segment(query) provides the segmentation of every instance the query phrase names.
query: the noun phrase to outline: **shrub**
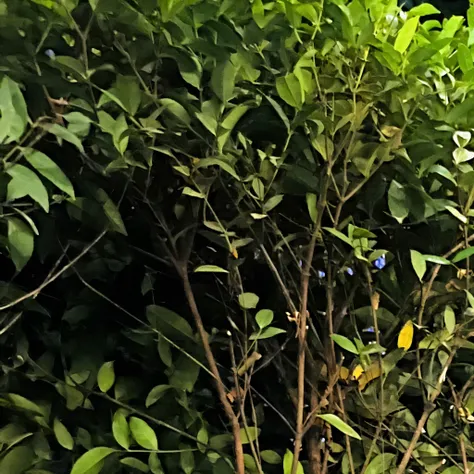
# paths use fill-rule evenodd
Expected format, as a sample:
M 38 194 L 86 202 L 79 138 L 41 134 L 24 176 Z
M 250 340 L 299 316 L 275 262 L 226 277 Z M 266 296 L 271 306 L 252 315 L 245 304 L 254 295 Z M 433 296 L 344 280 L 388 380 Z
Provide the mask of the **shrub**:
M 470 293 L 474 188 L 471 144 L 474 72 L 472 52 L 473 6 L 465 19 L 455 16 L 441 23 L 423 18 L 440 12 L 424 3 L 403 14 L 392 0 L 277 1 L 149 0 L 4 0 L 0 2 L 0 31 L 3 53 L 0 59 L 0 132 L 3 257 L 1 305 L 2 414 L 0 471 L 10 474 L 164 472 L 321 474 L 330 470 L 345 473 L 470 472 L 474 455 L 470 440 L 474 296 Z

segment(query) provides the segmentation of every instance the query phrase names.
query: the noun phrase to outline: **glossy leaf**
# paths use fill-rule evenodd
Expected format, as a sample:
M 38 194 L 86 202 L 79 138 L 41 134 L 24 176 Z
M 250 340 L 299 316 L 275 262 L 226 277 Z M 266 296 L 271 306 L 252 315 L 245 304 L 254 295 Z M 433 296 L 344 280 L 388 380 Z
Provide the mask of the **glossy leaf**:
M 131 417 L 129 423 L 130 429 L 133 437 L 138 444 L 142 447 L 146 449 L 153 450 L 158 450 L 158 443 L 156 435 L 152 428 L 143 420 L 139 418 L 135 417 Z
M 97 376 L 97 380 L 99 388 L 103 393 L 107 392 L 111 389 L 115 382 L 114 362 L 110 361 L 103 364 L 100 368 Z
M 289 105 L 298 109 L 301 108 L 304 99 L 300 84 L 295 74 L 291 73 L 285 76 L 277 78 L 276 85 L 277 91 L 281 99 L 282 99 Z
M 331 339 L 337 344 L 344 349 L 350 352 L 358 355 L 360 353 L 359 352 L 354 343 L 344 336 L 336 334 L 332 334 L 334 335 L 331 335 Z
M 323 415 L 316 415 L 343 433 L 347 435 L 356 439 L 361 439 L 357 432 L 346 423 L 337 416 L 332 414 L 327 414 Z
M 266 309 L 264 309 L 259 311 L 256 315 L 256 321 L 258 326 L 262 329 L 270 325 L 273 320 L 274 316 L 274 315 L 273 311 Z
M 403 26 L 398 33 L 395 41 L 394 48 L 397 52 L 403 53 L 407 50 L 411 43 L 413 39 L 417 29 L 419 22 L 419 16 L 414 16 L 416 17 L 409 18 Z
M 64 448 L 71 451 L 74 447 L 74 441 L 71 435 L 68 430 L 61 421 L 56 418 L 54 421 L 53 426 L 55 436 L 59 444 Z
M 109 456 L 115 452 L 115 450 L 107 447 L 97 447 L 88 451 L 81 456 L 74 464 L 70 474 L 88 474 L 89 471 L 93 469 L 102 462 L 105 458 Z
M 117 410 L 113 417 L 112 426 L 112 432 L 115 439 L 118 444 L 124 449 L 128 450 L 130 446 L 130 430 L 126 418 L 122 410 Z
M 411 260 L 412 266 L 420 282 L 423 280 L 423 277 L 426 272 L 427 267 L 425 258 L 422 254 L 417 251 L 413 250 L 410 251 L 411 256 Z

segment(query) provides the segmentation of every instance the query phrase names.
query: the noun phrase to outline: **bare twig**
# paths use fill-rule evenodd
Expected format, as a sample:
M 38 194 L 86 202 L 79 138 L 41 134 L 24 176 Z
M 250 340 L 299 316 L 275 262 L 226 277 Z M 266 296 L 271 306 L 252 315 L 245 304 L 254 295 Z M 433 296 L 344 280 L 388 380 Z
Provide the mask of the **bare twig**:
M 425 406 L 423 413 L 418 423 L 415 431 L 409 444 L 401 461 L 395 474 L 404 474 L 407 466 L 410 460 L 417 443 L 423 431 L 425 425 L 430 415 L 436 407 L 435 402 L 442 390 L 443 384 L 448 370 L 456 352 L 455 347 L 451 352 L 445 364 L 444 365 L 438 380 L 436 387 L 431 394 L 428 401 Z
M 221 403 L 232 427 L 232 431 L 234 440 L 234 451 L 236 462 L 236 470 L 237 474 L 245 474 L 244 457 L 243 449 L 240 431 L 240 425 L 231 405 L 226 396 L 226 390 L 220 374 L 208 339 L 208 335 L 206 331 L 195 300 L 194 294 L 189 279 L 187 265 L 183 264 L 177 268 L 182 279 L 185 295 L 203 345 L 204 350 L 210 369 L 213 374 L 218 395 Z
M 34 290 L 31 291 L 23 295 L 15 300 L 8 303 L 0 307 L 0 311 L 3 311 L 16 305 L 27 299 L 32 298 L 36 298 L 40 294 L 42 290 L 57 279 L 68 270 L 71 268 L 95 246 L 103 237 L 107 232 L 107 230 L 104 230 L 88 245 L 81 252 L 60 270 L 56 274 L 52 275 Z
M 318 204 L 318 215 L 308 249 L 301 276 L 300 291 L 300 306 L 298 330 L 298 367 L 296 425 L 296 433 L 294 446 L 293 459 L 291 474 L 296 474 L 298 467 L 299 457 L 302 446 L 302 442 L 304 434 L 304 409 L 305 387 L 305 364 L 306 342 L 308 311 L 307 309 L 308 303 L 309 283 L 310 275 L 317 239 L 321 229 L 323 213 L 326 206 L 326 198 L 330 180 L 331 168 L 328 166 L 327 173 L 324 179 L 323 189 Z

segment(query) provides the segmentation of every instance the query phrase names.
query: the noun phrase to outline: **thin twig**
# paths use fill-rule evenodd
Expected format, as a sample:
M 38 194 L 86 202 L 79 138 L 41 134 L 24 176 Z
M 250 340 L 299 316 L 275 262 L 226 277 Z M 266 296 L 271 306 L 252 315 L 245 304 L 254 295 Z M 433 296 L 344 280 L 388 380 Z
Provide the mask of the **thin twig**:
M 89 245 L 88 244 L 82 252 L 74 258 L 60 270 L 42 283 L 42 284 L 35 289 L 23 295 L 15 300 L 8 303 L 0 307 L 0 311 L 3 311 L 16 305 L 27 299 L 32 298 L 36 298 L 40 294 L 42 290 L 53 282 L 57 279 L 68 270 L 71 268 L 95 246 L 103 237 L 107 232 L 107 230 L 103 230 Z
M 227 398 L 225 387 L 220 374 L 208 339 L 208 335 L 205 329 L 194 295 L 189 279 L 187 265 L 183 263 L 179 269 L 180 275 L 182 279 L 185 295 L 203 345 L 204 350 L 210 369 L 214 376 L 216 389 L 221 403 L 232 427 L 234 442 L 234 451 L 236 462 L 236 469 L 237 474 L 245 474 L 244 456 L 239 423 L 231 405 Z
M 444 366 L 438 379 L 437 385 L 429 398 L 429 400 L 426 404 L 422 415 L 418 423 L 415 431 L 409 444 L 401 461 L 395 474 L 404 474 L 417 443 L 423 431 L 425 425 L 430 415 L 434 410 L 436 406 L 434 403 L 442 391 L 443 383 L 446 377 L 447 372 L 451 364 L 457 349 L 453 348 Z
M 310 275 L 317 239 L 321 229 L 323 213 L 326 206 L 326 199 L 330 181 L 331 167 L 329 166 L 326 171 L 327 174 L 324 179 L 323 189 L 318 204 L 318 215 L 308 249 L 301 276 L 300 295 L 301 301 L 300 306 L 298 330 L 298 365 L 296 427 L 296 431 L 291 474 L 296 474 L 298 469 L 299 456 L 302 448 L 302 442 L 304 434 L 304 409 L 305 387 L 305 366 L 306 340 L 308 312 L 307 308 L 308 304 L 309 283 Z

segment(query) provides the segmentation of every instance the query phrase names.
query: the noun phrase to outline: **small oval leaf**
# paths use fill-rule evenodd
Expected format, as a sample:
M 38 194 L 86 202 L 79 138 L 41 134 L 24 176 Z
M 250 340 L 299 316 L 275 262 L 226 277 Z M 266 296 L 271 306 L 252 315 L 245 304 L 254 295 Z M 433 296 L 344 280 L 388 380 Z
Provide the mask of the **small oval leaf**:
M 158 450 L 158 443 L 156 435 L 152 428 L 144 421 L 136 417 L 131 417 L 129 424 L 132 435 L 136 442 L 141 446 L 146 449 L 153 450 Z

